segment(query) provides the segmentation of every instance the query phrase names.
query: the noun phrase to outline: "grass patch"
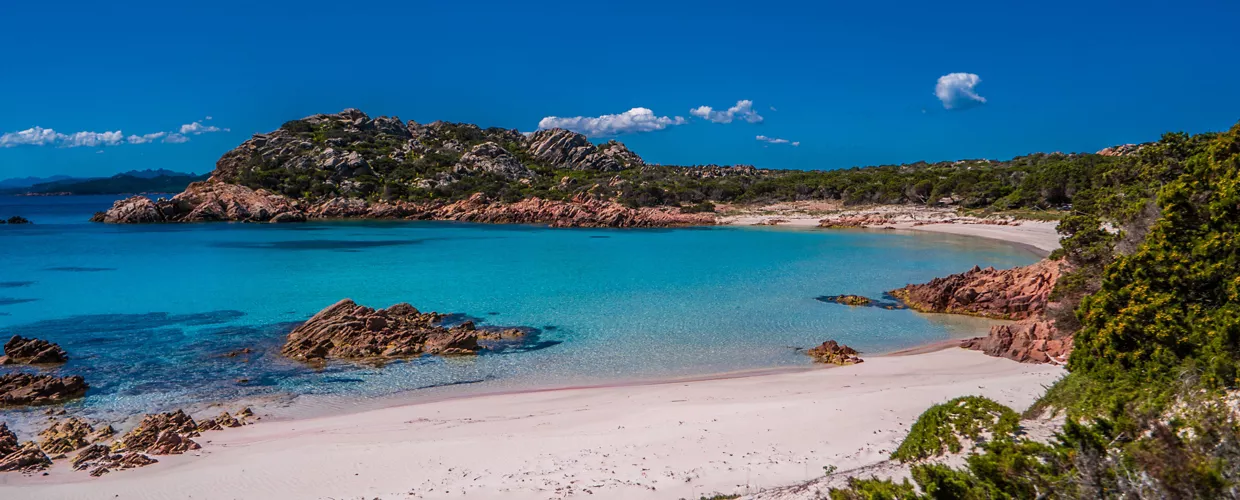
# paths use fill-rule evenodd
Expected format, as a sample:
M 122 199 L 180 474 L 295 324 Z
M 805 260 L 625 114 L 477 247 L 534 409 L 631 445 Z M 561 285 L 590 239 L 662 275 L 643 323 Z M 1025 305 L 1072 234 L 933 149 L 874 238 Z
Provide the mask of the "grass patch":
M 983 433 L 988 433 L 992 436 L 1010 436 L 1018 429 L 1020 416 L 1008 407 L 982 396 L 964 396 L 933 406 L 922 414 L 911 428 L 909 434 L 891 456 L 895 461 L 910 462 L 941 455 L 947 452 L 956 453 L 962 451 L 961 436 L 977 441 L 983 438 Z

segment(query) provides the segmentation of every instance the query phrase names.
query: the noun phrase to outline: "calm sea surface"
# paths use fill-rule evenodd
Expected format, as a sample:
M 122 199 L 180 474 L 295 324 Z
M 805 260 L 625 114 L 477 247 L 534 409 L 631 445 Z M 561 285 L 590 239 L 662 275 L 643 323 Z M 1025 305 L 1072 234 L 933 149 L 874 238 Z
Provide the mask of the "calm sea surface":
M 1026 249 L 988 240 L 947 235 L 875 231 L 834 231 L 736 227 L 664 230 L 596 230 L 422 222 L 341 222 L 282 225 L 210 224 L 118 226 L 86 223 L 92 212 L 109 207 L 114 197 L 0 197 L 0 216 L 24 215 L 36 225 L 0 227 L 0 337 L 18 334 L 58 342 L 73 359 L 55 372 L 84 375 L 92 389 L 69 409 L 99 418 L 111 418 L 220 400 L 273 400 L 330 409 L 347 409 L 384 397 L 432 392 L 446 394 L 704 375 L 738 370 L 808 365 L 808 358 L 791 350 L 834 339 L 867 352 L 890 351 L 954 337 L 982 334 L 990 323 L 981 320 L 827 304 L 813 298 L 825 294 L 853 293 L 877 297 L 886 290 L 979 266 L 1008 267 L 1033 263 L 1038 257 Z M 542 329 L 526 347 L 464 359 L 423 358 L 379 367 L 336 364 L 319 370 L 282 359 L 277 352 L 287 331 L 322 308 L 346 297 L 376 308 L 407 301 L 422 310 L 457 313 L 494 325 L 525 325 Z M 246 346 L 256 350 L 252 356 L 228 358 L 221 355 Z M 10 420 L 29 418 L 32 412 L 8 411 Z

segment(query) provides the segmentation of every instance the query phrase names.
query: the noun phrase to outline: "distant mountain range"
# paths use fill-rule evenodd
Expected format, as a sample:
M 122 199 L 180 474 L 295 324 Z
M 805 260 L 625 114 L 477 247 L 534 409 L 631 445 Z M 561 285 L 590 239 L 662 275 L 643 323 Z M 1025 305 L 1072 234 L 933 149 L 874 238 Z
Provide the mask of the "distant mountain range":
M 84 195 L 142 193 L 176 193 L 184 190 L 189 183 L 207 179 L 208 174 L 198 175 L 161 169 L 131 170 L 109 177 L 78 178 L 62 175 L 58 175 L 42 178 L 36 177 L 16 178 L 0 180 L 0 194 L 59 194 Z

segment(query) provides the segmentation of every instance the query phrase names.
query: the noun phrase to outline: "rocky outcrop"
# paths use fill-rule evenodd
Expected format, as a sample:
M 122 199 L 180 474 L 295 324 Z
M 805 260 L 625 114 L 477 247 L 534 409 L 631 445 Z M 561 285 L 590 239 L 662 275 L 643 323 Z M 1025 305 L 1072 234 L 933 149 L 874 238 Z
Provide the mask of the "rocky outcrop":
M 139 452 L 155 455 L 179 454 L 189 450 L 200 449 L 199 445 L 190 438 L 198 437 L 198 424 L 181 410 L 173 412 L 146 415 L 137 427 L 128 432 L 112 446 L 112 451 Z
M 15 450 L 0 458 L 0 471 L 11 471 L 32 472 L 46 469 L 52 465 L 51 459 L 33 442 L 26 442 Z
M 19 441 L 16 435 L 8 428 L 6 423 L 0 421 L 0 458 L 4 457 L 16 451 L 20 448 Z
M 840 344 L 833 340 L 829 340 L 818 346 L 807 350 L 806 354 L 812 357 L 815 362 L 839 365 L 849 365 L 864 362 L 861 358 L 857 356 L 859 352 L 847 346 Z
M 864 228 L 874 226 L 880 226 L 892 223 L 892 219 L 886 215 L 882 214 L 853 214 L 828 217 L 819 221 L 818 227 L 825 228 Z
M 1072 336 L 1055 328 L 1054 321 L 1041 318 L 1028 318 L 1014 323 L 993 326 L 987 336 L 968 340 L 963 343 L 962 347 L 981 351 L 992 356 L 1009 358 L 1020 362 L 1039 363 L 1065 363 L 1072 348 Z
M 63 363 L 68 360 L 67 353 L 58 345 L 44 340 L 14 336 L 3 345 L 4 355 L 0 357 L 0 365 L 11 364 L 52 364 Z
M 236 417 L 226 412 L 223 412 L 215 418 L 199 421 L 197 425 L 197 431 L 202 432 L 220 430 L 227 428 L 243 427 L 244 423 Z
M 84 449 L 70 461 L 74 470 L 84 471 L 92 468 L 90 475 L 96 477 L 101 476 L 115 470 L 120 470 L 141 467 L 159 462 L 144 454 L 136 452 L 120 453 L 113 453 L 111 449 L 106 446 L 96 444 Z
M 852 306 L 866 306 L 871 304 L 872 302 L 870 298 L 854 295 L 848 295 L 843 295 L 817 297 L 819 301 Z
M 532 171 L 522 164 L 516 157 L 499 145 L 493 142 L 486 142 L 477 145 L 463 155 L 455 167 L 455 171 L 464 173 L 485 172 L 499 175 L 510 179 L 525 178 L 532 176 Z
M 306 361 L 313 361 L 331 358 L 360 360 L 417 356 L 424 354 L 446 355 L 473 354 L 479 350 L 477 332 L 473 323 L 468 321 L 450 328 L 439 325 L 444 316 L 433 312 L 424 314 L 404 302 L 385 309 L 375 309 L 359 305 L 349 299 L 344 299 L 316 314 L 305 323 L 292 331 L 281 351 L 286 357 Z
M 76 417 L 72 417 L 54 423 L 49 427 L 39 433 L 39 444 L 43 451 L 54 455 L 71 452 L 92 443 L 92 437 L 96 441 L 103 436 L 96 434 L 95 429 L 85 421 Z
M 88 390 L 88 385 L 81 376 L 56 377 L 44 374 L 9 373 L 0 376 L 0 407 L 9 406 L 33 406 L 59 403 L 82 396 Z
M 20 224 L 32 224 L 32 222 L 25 218 L 21 216 L 13 216 L 5 220 L 0 218 L 0 224 L 4 224 L 4 223 L 17 225 Z
M 889 293 L 913 309 L 925 312 L 966 314 L 992 318 L 1017 320 L 1039 316 L 1044 312 L 1050 294 L 1060 274 L 1062 261 L 1044 260 L 1032 265 L 1005 270 L 997 270 L 991 267 L 983 269 L 976 267 L 967 272 L 934 279 L 927 283 L 910 285 Z
M 714 224 L 714 216 L 710 214 L 681 213 L 676 211 L 647 208 L 632 209 L 618 203 L 579 196 L 570 201 L 558 201 L 530 198 L 514 203 L 493 202 L 481 194 L 476 194 L 471 198 L 443 206 L 422 214 L 420 218 L 485 223 L 548 224 L 553 227 L 604 227 L 621 228 L 664 227 Z
M 578 170 L 589 170 L 607 172 L 612 172 L 643 165 L 642 159 L 622 144 L 615 141 L 596 146 L 583 135 L 563 129 L 549 129 L 536 132 L 529 138 L 528 147 L 530 154 L 548 165 Z

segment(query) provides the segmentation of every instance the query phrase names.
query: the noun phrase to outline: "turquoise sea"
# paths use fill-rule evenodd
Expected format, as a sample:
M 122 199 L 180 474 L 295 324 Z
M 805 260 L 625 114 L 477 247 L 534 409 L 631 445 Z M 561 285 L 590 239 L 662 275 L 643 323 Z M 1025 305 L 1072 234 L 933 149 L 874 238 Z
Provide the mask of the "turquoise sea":
M 85 376 L 91 388 L 86 398 L 69 406 L 72 411 L 107 419 L 222 400 L 276 401 L 280 407 L 338 411 L 393 397 L 551 387 L 696 376 L 751 369 L 808 366 L 808 359 L 794 350 L 834 339 L 869 353 L 897 350 L 954 337 L 982 335 L 990 323 L 975 319 L 829 304 L 814 300 L 819 295 L 853 293 L 877 297 L 886 290 L 979 266 L 1005 267 L 1030 264 L 1039 257 L 1027 249 L 985 239 L 894 231 L 837 231 L 744 227 L 649 230 L 552 229 L 533 226 L 476 225 L 440 222 L 342 222 L 272 225 L 222 223 L 120 226 L 87 223 L 90 213 L 109 207 L 114 197 L 0 197 L 0 216 L 23 215 L 36 224 L 28 226 L 0 226 L 0 336 L 34 336 L 59 343 L 71 354 L 72 361 L 54 371 Z M 542 329 L 527 345 L 466 359 L 423 358 L 375 367 L 339 363 L 320 370 L 283 359 L 277 353 L 286 332 L 316 312 L 344 297 L 378 308 L 405 301 L 423 310 L 456 313 L 494 325 L 524 325 Z M 230 358 L 221 355 L 248 346 L 254 354 Z M 24 413 L 10 410 L 10 420 L 22 420 Z

